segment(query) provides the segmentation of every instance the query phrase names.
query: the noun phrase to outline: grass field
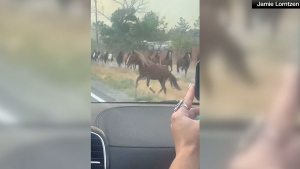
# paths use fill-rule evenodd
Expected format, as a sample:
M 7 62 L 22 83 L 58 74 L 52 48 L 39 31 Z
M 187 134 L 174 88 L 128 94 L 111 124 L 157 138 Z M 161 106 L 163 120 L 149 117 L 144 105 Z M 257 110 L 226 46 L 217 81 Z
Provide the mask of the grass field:
M 155 94 L 150 91 L 146 85 L 146 80 L 140 80 L 137 89 L 135 89 L 135 85 L 136 79 L 139 75 L 137 70 L 126 69 L 122 68 L 105 66 L 96 64 L 91 64 L 91 71 L 92 77 L 97 78 L 102 82 L 114 88 L 126 93 L 129 96 L 135 98 L 136 101 L 151 101 L 174 100 L 178 100 L 182 99 L 185 95 L 188 87 L 191 81 L 187 79 L 183 75 L 183 77 L 177 79 L 178 83 L 182 90 L 179 91 L 171 87 L 169 80 L 166 83 L 167 93 L 166 95 L 162 92 L 159 94 L 156 93 L 162 88 L 157 80 L 150 81 L 151 87 L 155 90 Z M 173 69 L 173 76 L 175 71 Z

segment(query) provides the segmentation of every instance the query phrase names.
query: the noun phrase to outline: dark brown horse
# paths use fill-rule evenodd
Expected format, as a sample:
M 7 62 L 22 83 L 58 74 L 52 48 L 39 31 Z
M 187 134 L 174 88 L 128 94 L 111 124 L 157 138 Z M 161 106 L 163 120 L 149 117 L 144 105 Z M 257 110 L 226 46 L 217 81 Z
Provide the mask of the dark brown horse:
M 94 50 L 91 55 L 91 60 L 95 62 L 96 62 L 96 57 L 98 53 L 98 52 L 95 51 L 97 50 Z
M 124 56 L 124 52 L 122 51 L 120 52 L 119 53 L 116 59 L 118 65 L 120 68 L 123 62 Z
M 124 55 L 123 60 L 125 67 L 125 69 L 129 68 L 130 69 L 134 69 L 135 71 L 136 67 L 137 64 L 132 63 L 128 63 L 128 61 L 131 51 L 129 52 L 128 53 Z
M 128 65 L 127 63 L 129 56 L 130 52 L 129 52 L 125 54 L 124 53 L 123 61 L 125 69 L 130 68 L 134 68 L 135 69 L 134 65 L 130 64 L 132 65 Z
M 160 83 L 161 87 L 162 87 L 158 93 L 162 92 L 163 90 L 166 95 L 166 89 L 165 84 L 167 79 L 169 79 L 172 87 L 178 90 L 182 90 L 181 89 L 178 84 L 176 79 L 171 73 L 165 66 L 153 63 L 153 62 L 146 58 L 140 53 L 135 51 L 131 51 L 129 54 L 129 58 L 128 59 L 127 64 L 137 64 L 139 67 L 139 75 L 136 81 L 136 88 L 137 88 L 139 80 L 146 78 L 147 80 L 147 87 L 154 93 L 156 92 L 151 88 L 150 84 L 150 80 L 158 80 Z
M 129 53 L 125 53 L 123 57 L 123 59 L 124 67 L 127 68 L 127 64 L 126 66 L 129 55 Z
M 169 70 L 169 65 L 171 69 L 170 72 L 172 72 L 172 67 L 173 63 L 172 59 L 173 61 L 173 53 L 170 49 L 169 51 L 168 49 L 167 54 L 163 59 L 161 56 L 161 64 L 167 66 Z
M 161 59 L 160 61 L 161 58 L 160 53 L 161 55 L 161 51 L 160 50 L 156 50 L 158 51 L 154 52 L 154 54 L 150 55 L 149 58 L 152 62 L 159 64 L 161 64 Z
M 169 70 L 169 65 L 171 69 L 170 71 L 172 71 L 173 57 L 173 52 L 170 50 L 168 50 L 166 56 L 162 56 L 162 52 L 159 50 L 155 51 L 157 52 L 152 51 L 148 54 L 150 54 L 149 57 L 150 60 L 155 63 L 167 66 Z
M 180 67 L 182 72 L 184 70 L 185 72 L 185 76 L 186 78 L 188 67 L 189 69 L 191 58 L 191 52 L 185 52 L 185 55 L 182 57 L 178 59 L 177 60 L 177 70 L 178 74 L 179 72 Z

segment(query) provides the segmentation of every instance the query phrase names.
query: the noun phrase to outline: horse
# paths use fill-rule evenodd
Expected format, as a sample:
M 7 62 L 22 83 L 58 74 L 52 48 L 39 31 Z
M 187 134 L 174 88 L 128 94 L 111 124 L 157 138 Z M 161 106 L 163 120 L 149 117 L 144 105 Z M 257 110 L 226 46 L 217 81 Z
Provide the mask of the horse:
M 96 61 L 96 59 L 95 59 L 97 54 L 96 50 L 94 50 L 91 55 L 91 59 L 92 61 Z
M 123 51 L 119 52 L 119 53 L 116 59 L 118 66 L 120 67 L 123 61 L 124 56 L 124 52 Z
M 111 67 L 112 65 L 112 63 L 114 59 L 114 52 L 109 52 L 108 57 L 108 59 L 111 63 Z
M 95 63 L 98 59 L 99 60 L 101 54 L 100 51 L 98 51 L 95 57 Z
M 124 55 L 123 60 L 124 66 L 125 64 L 125 69 L 130 68 L 135 70 L 136 68 L 136 64 L 130 64 L 132 63 L 129 64 L 127 63 L 130 53 L 131 52 L 127 53 L 128 54 Z
M 156 53 L 151 55 L 150 53 L 149 59 L 153 62 L 159 64 L 161 64 L 161 60 L 159 59 L 161 59 L 160 55 L 161 51 L 159 50 L 157 50 Z
M 191 58 L 191 52 L 185 52 L 185 55 L 179 59 L 177 59 L 177 70 L 178 74 L 179 72 L 180 67 L 182 71 L 185 70 L 185 76 L 186 78 L 188 67 L 189 69 Z
M 103 59 L 102 61 L 105 65 L 106 63 L 108 60 L 108 58 L 109 52 L 105 52 L 104 56 L 103 54 Z
M 160 82 L 161 88 L 158 94 L 163 91 L 165 95 L 167 90 L 165 84 L 168 79 L 170 80 L 170 83 L 172 87 L 178 90 L 182 90 L 181 89 L 178 84 L 176 78 L 171 73 L 166 66 L 156 64 L 150 60 L 146 58 L 145 57 L 145 56 L 138 52 L 133 50 L 129 53 L 129 57 L 127 61 L 127 64 L 137 64 L 139 67 L 139 75 L 136 81 L 136 88 L 137 88 L 139 80 L 146 78 L 147 80 L 146 86 L 154 93 L 156 92 L 151 88 L 150 84 L 150 80 L 157 80 Z
M 172 68 L 173 60 L 172 62 L 173 57 L 173 53 L 170 49 L 169 51 L 168 49 L 167 54 L 165 58 L 161 58 L 161 64 L 167 66 L 169 69 L 169 65 L 171 68 L 170 72 L 172 72 Z

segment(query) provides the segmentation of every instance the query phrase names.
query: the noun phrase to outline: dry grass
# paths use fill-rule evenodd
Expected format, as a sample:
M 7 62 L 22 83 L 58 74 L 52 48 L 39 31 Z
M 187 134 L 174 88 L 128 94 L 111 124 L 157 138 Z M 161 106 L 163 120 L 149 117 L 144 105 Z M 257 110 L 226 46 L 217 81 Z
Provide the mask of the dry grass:
M 137 94 L 135 91 L 135 83 L 137 76 L 138 78 L 138 74 L 137 70 L 134 71 L 130 69 L 127 69 L 115 67 L 107 67 L 102 65 L 92 64 L 91 69 L 91 71 L 92 75 L 96 76 L 104 83 L 111 85 L 115 88 L 125 92 L 129 95 L 135 97 L 136 95 L 141 97 L 144 96 L 151 97 L 153 98 L 149 100 L 151 101 L 172 100 L 177 100 L 183 98 L 189 85 L 189 82 L 184 82 L 186 81 L 179 80 L 178 83 L 182 90 L 179 91 L 171 87 L 170 84 L 169 79 L 166 83 L 167 92 L 166 96 L 162 91 L 159 95 L 157 92 L 162 88 L 157 80 L 153 80 L 149 82 L 151 86 L 156 92 L 156 94 L 154 94 L 150 91 L 146 85 L 146 80 L 143 80 L 139 81 L 139 84 L 137 90 Z M 144 100 L 136 100 L 139 101 L 146 101 Z

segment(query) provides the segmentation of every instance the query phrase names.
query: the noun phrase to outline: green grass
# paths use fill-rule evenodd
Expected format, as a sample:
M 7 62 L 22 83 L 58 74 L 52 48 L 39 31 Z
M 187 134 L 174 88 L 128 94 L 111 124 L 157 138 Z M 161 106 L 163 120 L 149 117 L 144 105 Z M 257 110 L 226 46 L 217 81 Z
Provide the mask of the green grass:
M 143 92 L 138 92 L 134 90 L 132 90 L 128 92 L 128 94 L 129 96 L 134 98 L 135 101 L 139 101 L 152 102 L 159 101 L 157 96 L 156 95 Z
M 105 77 L 101 81 L 108 85 L 113 87 L 115 89 L 121 90 L 125 90 L 129 88 L 131 88 L 135 85 L 133 80 L 131 79 L 118 79 L 112 78 L 114 77 L 110 74 Z M 100 77 L 99 79 L 101 79 Z
M 103 77 L 101 77 L 94 73 L 91 74 L 91 78 L 97 80 L 98 80 L 107 85 L 117 90 L 124 92 L 130 97 L 134 98 L 135 101 L 141 101 L 148 102 L 152 102 L 161 100 L 157 95 L 146 92 L 139 91 L 135 89 L 135 81 L 131 79 L 125 78 L 114 78 L 116 77 L 112 75 L 114 74 L 108 73 L 106 72 L 105 76 Z

